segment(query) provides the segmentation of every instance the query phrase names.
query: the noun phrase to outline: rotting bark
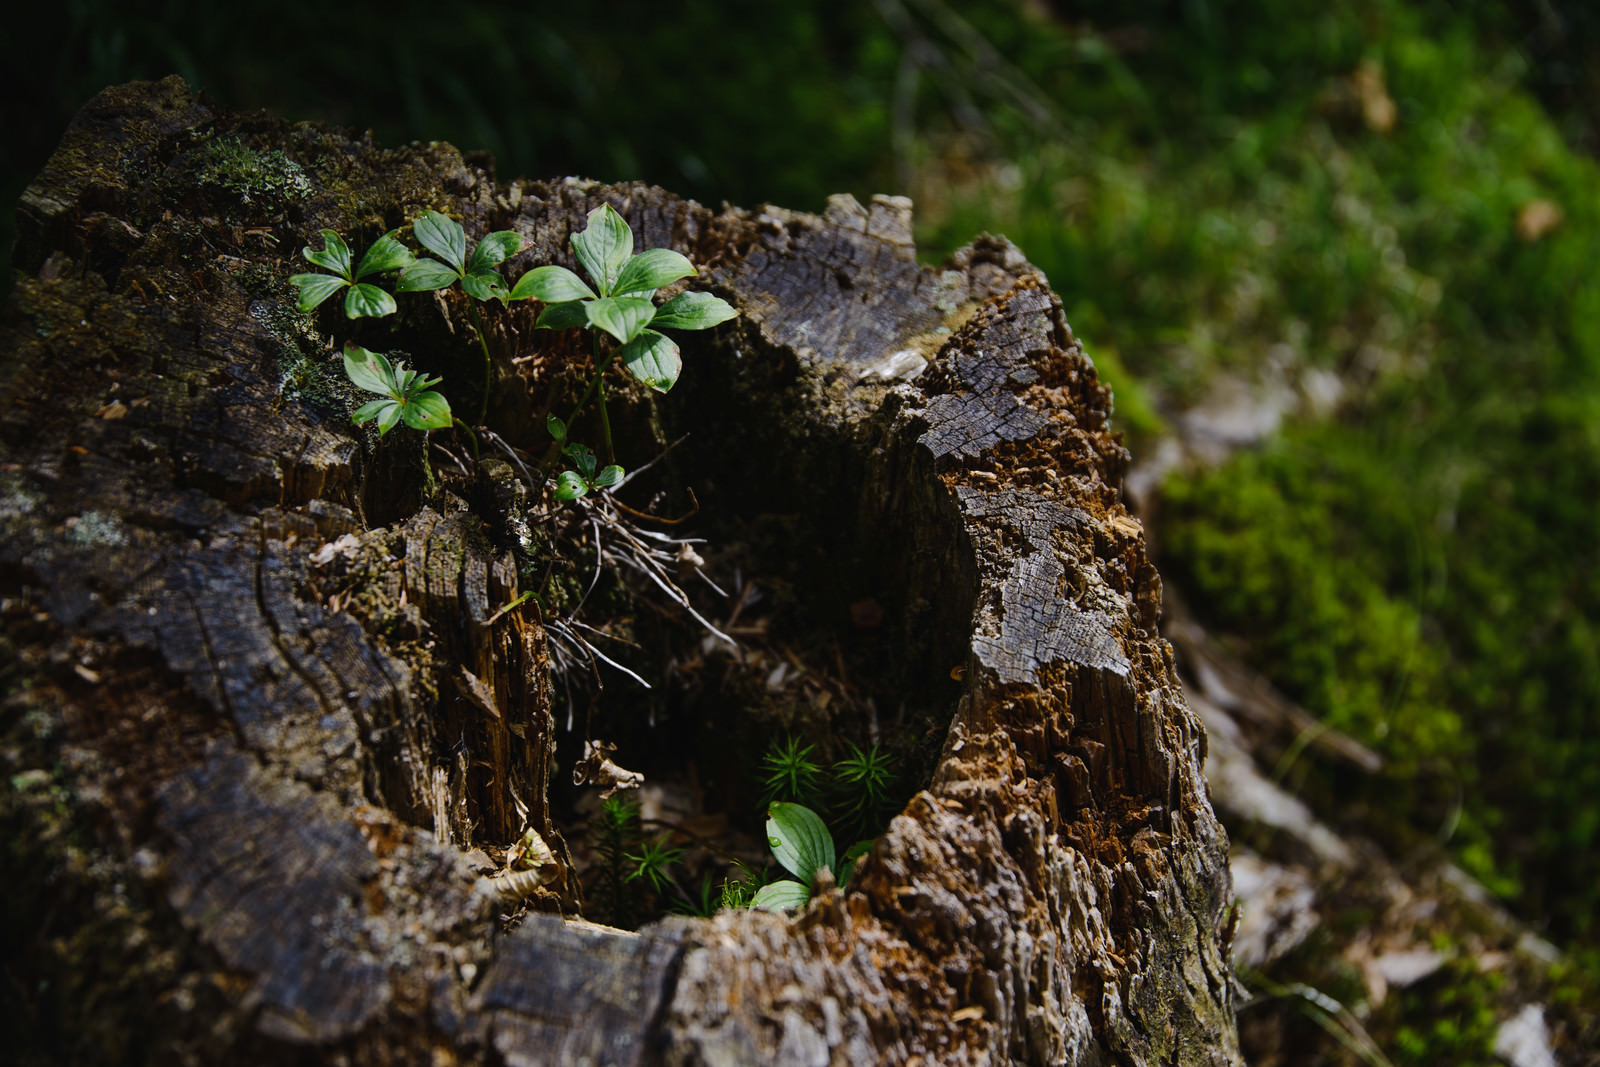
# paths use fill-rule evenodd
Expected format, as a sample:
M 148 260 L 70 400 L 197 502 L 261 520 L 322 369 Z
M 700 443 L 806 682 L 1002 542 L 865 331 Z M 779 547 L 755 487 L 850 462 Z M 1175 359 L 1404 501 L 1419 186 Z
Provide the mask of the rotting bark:
M 653 188 L 568 182 L 501 185 L 446 145 L 384 150 L 324 129 L 218 112 L 171 79 L 109 90 L 88 104 L 19 208 L 18 278 L 0 340 L 0 501 L 8 841 L 7 1008 L 33 1056 L 83 1060 L 577 1063 L 1236 1063 L 1225 840 L 1199 777 L 1205 743 L 1156 630 L 1161 585 L 1118 495 L 1127 456 L 1105 427 L 1110 402 L 1040 275 L 1006 241 L 982 238 L 938 270 L 916 264 L 905 200 L 835 198 L 825 216 L 704 208 Z M 488 462 L 469 491 L 426 494 L 404 434 L 371 449 L 349 422 L 326 341 L 295 312 L 284 279 L 319 226 L 373 236 L 432 206 L 462 218 L 471 233 L 512 227 L 531 242 L 520 263 L 567 262 L 566 237 L 602 201 L 624 212 L 643 246 L 680 248 L 744 317 L 691 350 L 680 408 L 718 447 L 696 453 L 729 508 L 759 509 L 770 498 L 828 507 L 829 550 L 883 576 L 924 686 L 956 669 L 965 679 L 935 725 L 944 742 L 931 778 L 879 840 L 847 891 L 827 890 L 795 921 L 755 911 L 659 922 L 635 935 L 544 915 L 497 934 L 497 900 L 464 851 L 536 827 L 560 849 L 546 801 L 552 736 L 545 634 L 532 618 L 495 612 L 521 589 L 503 534 L 517 494 Z M 448 381 L 476 382 L 482 367 L 437 301 L 408 316 L 406 339 Z M 559 380 L 553 359 L 496 380 L 490 422 L 524 442 Z M 251 197 L 208 178 L 209 152 L 229 141 L 256 154 L 261 188 Z M 560 346 L 516 311 L 498 328 L 497 345 Z M 574 907 L 572 882 L 554 886 L 550 906 Z

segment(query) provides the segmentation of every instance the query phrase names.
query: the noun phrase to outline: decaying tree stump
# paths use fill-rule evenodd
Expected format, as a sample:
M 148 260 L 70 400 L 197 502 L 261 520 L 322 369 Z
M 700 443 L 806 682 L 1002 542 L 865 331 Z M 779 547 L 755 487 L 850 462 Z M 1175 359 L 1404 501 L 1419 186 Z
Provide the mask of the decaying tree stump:
M 825 215 L 705 208 L 654 188 L 573 182 L 503 184 L 443 144 L 386 150 L 327 129 L 219 112 L 171 79 L 110 89 L 86 106 L 19 208 L 18 275 L 0 340 L 0 575 L 7 857 L 6 1008 L 26 1054 L 55 1062 L 919 1063 L 1235 1063 L 1226 843 L 1200 777 L 1205 742 L 1157 633 L 1161 585 L 1118 492 L 1127 456 L 1106 429 L 1109 400 L 1041 276 L 1004 240 L 981 239 L 938 270 L 917 265 L 904 200 L 835 198 Z M 705 459 L 750 509 L 769 496 L 829 502 L 829 551 L 864 561 L 903 604 L 898 634 L 926 650 L 928 679 L 955 673 L 936 771 L 879 840 L 847 891 L 824 891 L 798 919 L 747 910 L 659 922 L 633 934 L 542 913 L 500 933 L 498 898 L 465 856 L 473 844 L 508 844 L 526 823 L 556 839 L 546 800 L 553 738 L 545 631 L 525 612 L 497 613 L 523 582 L 497 531 L 520 491 L 505 464 L 482 463 L 474 490 L 430 493 L 416 476 L 420 437 L 396 432 L 381 444 L 350 425 L 334 352 L 284 284 L 318 227 L 377 234 L 432 206 L 462 219 L 471 235 L 511 227 L 531 242 L 519 263 L 571 262 L 566 238 L 599 203 L 616 205 L 647 246 L 680 248 L 743 317 L 685 351 L 689 371 L 666 405 L 722 444 Z M 406 336 L 451 383 L 482 375 L 441 301 L 423 297 Z M 546 400 L 502 367 L 489 419 L 507 439 L 529 442 Z M 511 343 L 531 337 L 531 312 L 503 327 Z

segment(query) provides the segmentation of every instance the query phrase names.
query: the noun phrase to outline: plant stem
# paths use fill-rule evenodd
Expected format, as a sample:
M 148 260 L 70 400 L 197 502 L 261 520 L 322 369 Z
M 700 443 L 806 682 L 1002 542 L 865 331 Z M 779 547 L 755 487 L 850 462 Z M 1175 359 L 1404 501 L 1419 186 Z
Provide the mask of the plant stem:
M 476 303 L 469 298 L 469 310 L 474 328 L 478 338 L 484 361 L 484 375 L 483 396 L 480 410 L 479 425 L 486 423 L 491 384 L 491 375 L 492 363 L 485 337 L 485 326 Z
M 614 350 L 601 355 L 602 340 L 597 331 L 593 340 L 595 355 L 596 371 L 583 395 L 567 417 L 566 424 L 570 428 L 591 399 L 598 396 L 599 400 L 604 445 L 608 463 L 615 462 L 614 451 L 607 410 L 605 406 L 603 376 L 614 354 Z M 545 469 L 552 467 L 560 452 L 559 444 L 553 442 L 542 464 Z
M 593 333 L 594 358 L 597 366 L 596 385 L 596 394 L 602 426 L 603 440 L 607 463 L 615 463 L 615 457 L 611 431 L 605 399 L 605 389 L 603 379 L 603 374 L 611 359 L 615 349 L 607 353 L 602 363 L 600 351 L 602 344 L 600 331 L 596 330 Z
M 608 355 L 603 362 L 597 362 L 597 370 L 584 394 L 570 414 L 567 420 L 568 430 L 592 397 L 594 397 L 601 386 L 602 376 L 609 361 Z
M 605 389 L 602 381 L 597 392 L 597 397 L 602 428 L 602 434 L 607 464 L 615 463 L 615 456 L 607 409 L 605 401 Z
M 467 434 L 472 448 L 475 462 L 479 461 L 480 457 L 477 437 L 465 423 L 458 419 L 453 419 L 453 426 L 460 429 Z

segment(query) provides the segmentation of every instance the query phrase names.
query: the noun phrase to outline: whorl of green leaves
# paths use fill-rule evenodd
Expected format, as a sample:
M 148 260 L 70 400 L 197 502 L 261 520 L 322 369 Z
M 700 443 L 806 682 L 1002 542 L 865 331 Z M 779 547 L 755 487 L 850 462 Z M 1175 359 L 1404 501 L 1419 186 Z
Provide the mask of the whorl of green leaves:
M 306 260 L 333 273 L 305 273 L 293 275 L 288 281 L 300 290 L 297 305 L 300 312 L 309 312 L 340 290 L 348 288 L 345 300 L 345 311 L 348 318 L 385 316 L 397 310 L 393 297 L 378 286 L 360 279 L 394 270 L 407 268 L 414 263 L 414 255 L 396 240 L 392 231 L 383 235 L 371 246 L 352 271 L 352 251 L 339 234 L 330 229 L 323 229 L 324 250 L 319 251 L 305 246 L 302 254 Z
M 815 799 L 820 793 L 821 766 L 810 758 L 815 750 L 813 745 L 801 743 L 789 735 L 781 743 L 774 740 L 762 758 L 761 767 L 764 799 L 808 803 Z
M 425 432 L 449 427 L 454 420 L 447 399 L 430 388 L 441 380 L 420 375 L 415 371 L 407 369 L 403 361 L 391 364 L 383 354 L 369 351 L 353 343 L 347 343 L 344 350 L 344 367 L 350 381 L 363 390 L 378 394 L 380 398 L 363 405 L 352 416 L 357 425 L 376 419 L 380 435 L 384 435 L 400 421 L 413 428 Z
M 417 258 L 401 272 L 395 289 L 400 292 L 421 292 L 445 288 L 459 281 L 467 294 L 477 300 L 508 299 L 508 289 L 504 278 L 495 267 L 522 250 L 523 238 L 511 231 L 496 231 L 485 236 L 468 255 L 465 231 L 461 224 L 437 211 L 427 210 L 413 222 L 413 233 L 419 243 L 438 258 Z
M 556 265 L 541 266 L 523 275 L 509 293 L 509 300 L 536 299 L 547 305 L 538 318 L 538 327 L 560 329 L 581 327 L 603 331 L 618 342 L 617 356 L 632 375 L 655 391 L 667 392 L 678 379 L 683 364 L 677 343 L 659 331 L 664 328 L 694 330 L 709 328 L 734 317 L 738 313 L 722 299 L 706 293 L 685 292 L 657 307 L 653 299 L 656 289 L 697 273 L 685 255 L 668 249 L 651 249 L 635 254 L 633 233 L 625 220 L 608 204 L 589 212 L 586 229 L 571 238 L 573 251 L 594 287 L 567 268 Z
M 569 443 L 562 450 L 562 454 L 572 461 L 577 470 L 567 469 L 558 478 L 555 493 L 557 499 L 563 501 L 575 500 L 592 491 L 615 486 L 624 478 L 624 469 L 613 463 L 597 471 L 598 461 L 592 450 L 583 444 Z

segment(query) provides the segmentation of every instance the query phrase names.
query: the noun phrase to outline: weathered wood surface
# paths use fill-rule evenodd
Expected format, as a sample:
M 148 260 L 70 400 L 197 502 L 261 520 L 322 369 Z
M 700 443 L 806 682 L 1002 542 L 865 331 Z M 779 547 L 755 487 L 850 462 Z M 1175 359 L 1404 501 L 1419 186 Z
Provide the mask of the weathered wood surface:
M 502 185 L 446 145 L 383 150 L 333 131 L 218 112 L 174 80 L 110 89 L 87 106 L 19 208 L 18 279 L 0 335 L 0 534 L 7 834 L 6 1009 L 30 1054 L 62 1061 L 656 1063 L 1235 1063 L 1226 843 L 1199 776 L 1205 743 L 1156 630 L 1161 586 L 1118 493 L 1127 455 L 1105 429 L 1109 402 L 1042 278 L 1004 240 L 982 239 L 937 270 L 916 264 L 905 201 L 835 199 L 822 218 L 772 209 L 715 213 L 654 188 L 569 182 Z M 751 493 L 806 495 L 820 481 L 849 486 L 848 551 L 881 553 L 883 574 L 923 606 L 902 627 L 930 647 L 965 649 L 965 678 L 934 777 L 881 837 L 849 892 L 823 893 L 797 921 L 750 911 L 667 921 L 632 935 L 543 915 L 497 935 L 497 903 L 463 849 L 510 842 L 523 822 L 548 830 L 549 663 L 538 624 L 494 611 L 519 591 L 504 528 L 514 495 L 487 463 L 475 491 L 422 499 L 398 433 L 374 453 L 347 421 L 348 399 L 315 394 L 335 360 L 282 283 L 317 227 L 385 229 L 430 206 L 461 217 L 471 233 L 512 227 L 531 241 L 521 265 L 568 260 L 566 237 L 602 201 L 624 212 L 645 246 L 681 248 L 744 317 L 689 352 L 681 403 L 716 434 L 789 450 Z M 433 339 L 446 381 L 475 381 L 475 356 L 431 303 L 406 324 L 412 338 Z M 489 421 L 524 441 L 548 386 L 499 373 Z M 245 194 L 214 163 L 229 141 L 266 161 Z M 532 334 L 514 315 L 502 342 Z

